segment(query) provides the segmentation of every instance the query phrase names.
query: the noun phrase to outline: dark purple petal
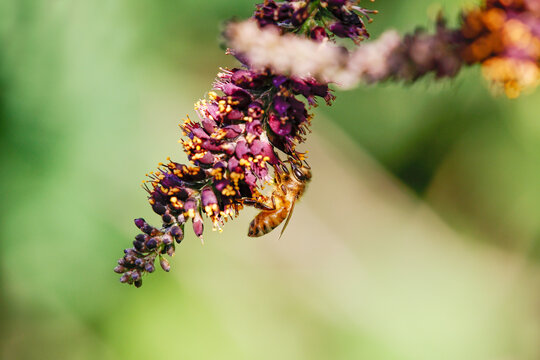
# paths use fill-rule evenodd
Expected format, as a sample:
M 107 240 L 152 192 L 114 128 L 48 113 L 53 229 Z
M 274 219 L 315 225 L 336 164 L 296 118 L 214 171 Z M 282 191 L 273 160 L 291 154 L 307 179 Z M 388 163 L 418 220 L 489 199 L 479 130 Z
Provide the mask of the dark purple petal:
M 305 121 L 307 113 L 304 103 L 292 97 L 288 99 L 290 106 L 290 108 L 288 114 L 293 117 L 300 123 Z
M 246 141 L 239 141 L 236 146 L 235 154 L 238 159 L 242 159 L 244 156 L 245 155 L 249 153 L 249 148 L 247 145 Z
M 212 103 L 208 105 L 207 108 L 208 113 L 212 116 L 214 120 L 220 120 L 222 116 L 223 115 L 219 112 L 219 108 L 217 104 L 216 103 Z
M 290 105 L 287 101 L 287 98 L 281 96 L 277 96 L 274 101 L 273 106 L 274 104 L 274 108 L 280 116 L 285 116 L 288 109 L 289 109 Z
M 206 152 L 203 157 L 198 159 L 197 161 L 202 164 L 209 165 L 213 163 L 214 161 L 214 157 L 210 152 Z
M 254 135 L 257 137 L 258 137 L 262 134 L 263 130 L 261 122 L 259 120 L 255 120 L 247 124 L 246 128 L 246 132 L 249 134 Z
M 163 186 L 167 188 L 172 187 L 180 187 L 184 185 L 184 182 L 176 175 L 169 173 L 163 173 L 163 178 L 160 182 Z
M 209 135 L 201 128 L 200 128 L 198 124 L 197 126 L 192 128 L 192 133 L 197 137 L 201 139 L 208 139 L 209 137 Z
M 243 130 L 242 126 L 238 125 L 230 125 L 224 128 L 225 131 L 226 129 L 226 136 L 228 139 L 232 139 L 237 137 L 241 134 Z
M 244 118 L 244 113 L 241 111 L 237 109 L 233 109 L 232 111 L 227 114 L 227 119 L 231 121 L 233 121 L 240 120 Z
M 204 148 L 205 150 L 212 151 L 218 151 L 222 150 L 222 146 L 213 139 L 209 140 L 207 140 L 202 142 L 201 147 Z
M 268 142 L 264 142 L 263 145 L 263 147 L 261 151 L 261 154 L 270 158 L 269 162 L 272 164 L 273 164 L 277 163 L 278 159 L 274 151 L 274 147 Z
M 206 118 L 201 120 L 202 125 L 207 134 L 212 134 L 216 129 L 217 125 L 215 121 L 211 119 Z
M 228 165 L 229 171 L 235 171 L 239 166 L 239 160 L 234 157 L 230 159 Z
M 223 91 L 224 94 L 230 96 L 234 95 L 237 96 L 245 96 L 249 97 L 250 95 L 243 89 L 242 88 L 231 83 L 222 83 L 217 89 Z
M 224 180 L 216 181 L 214 184 L 215 188 L 220 192 L 228 185 L 229 185 L 229 181 L 225 179 Z
M 257 139 L 253 141 L 250 147 L 250 152 L 254 155 L 259 155 L 261 152 L 263 148 L 263 143 L 259 140 Z
M 340 22 L 335 22 L 329 26 L 329 30 L 337 36 L 343 38 L 350 37 L 350 31 L 349 27 Z
M 295 93 L 303 95 L 307 97 L 311 95 L 311 87 L 304 81 L 299 79 L 296 79 L 292 80 L 292 88 Z
M 234 73 L 232 74 L 231 79 L 232 83 L 243 88 L 248 89 L 259 87 L 265 82 L 266 78 L 264 75 L 253 71 L 236 69 Z
M 277 88 L 278 88 L 285 83 L 288 79 L 287 77 L 282 75 L 277 75 L 279 76 L 274 77 L 273 81 L 272 81 L 274 86 Z
M 245 175 L 245 181 L 249 186 L 254 187 L 256 186 L 257 178 L 257 177 L 250 172 L 247 172 Z
M 328 86 L 328 85 L 316 83 L 317 82 L 308 82 L 308 83 L 311 87 L 311 94 L 316 95 L 314 96 L 324 97 L 328 96 L 329 91 Z
M 290 133 L 292 129 L 292 125 L 290 121 L 287 121 L 283 122 L 280 117 L 273 113 L 272 113 L 269 118 L 268 122 L 272 131 L 278 135 L 283 136 L 290 134 Z

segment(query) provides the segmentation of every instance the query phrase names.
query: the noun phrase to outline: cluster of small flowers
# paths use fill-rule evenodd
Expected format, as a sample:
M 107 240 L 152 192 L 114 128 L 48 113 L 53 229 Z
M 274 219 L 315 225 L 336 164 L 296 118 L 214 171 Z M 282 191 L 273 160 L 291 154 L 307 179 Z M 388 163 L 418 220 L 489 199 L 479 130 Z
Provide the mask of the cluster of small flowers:
M 298 30 L 316 40 L 320 41 L 329 37 L 329 33 L 341 38 L 348 38 L 357 43 L 369 37 L 363 18 L 364 17 L 371 23 L 370 14 L 376 14 L 377 10 L 369 10 L 358 5 L 359 0 L 289 0 L 282 2 L 276 2 L 272 0 L 266 0 L 263 4 L 259 4 L 255 13 L 254 18 L 261 27 L 273 25 L 286 32 Z
M 149 225 L 142 219 L 135 220 L 135 224 L 143 232 L 135 237 L 132 248 L 126 250 L 115 271 L 122 274 L 121 281 L 140 286 L 142 282 L 141 276 L 146 272 L 154 271 L 154 261 L 159 257 L 162 268 L 168 271 L 169 267 L 163 255 L 174 255 L 175 243 L 180 243 L 183 237 L 185 223 L 191 220 L 195 234 L 203 240 L 203 215 L 209 216 L 215 228 L 219 230 L 226 220 L 236 216 L 245 204 L 252 204 L 267 201 L 259 191 L 263 184 L 271 180 L 270 167 L 284 166 L 276 152 L 280 151 L 294 158 L 303 159 L 302 154 L 296 151 L 296 145 L 304 140 L 311 118 L 306 106 L 316 104 L 316 97 L 324 98 L 329 104 L 333 97 L 327 86 L 315 82 L 244 69 L 223 70 L 214 84 L 214 90 L 223 93 L 210 92 L 207 99 L 199 101 L 195 106 L 200 121 L 185 120 L 181 125 L 185 138 L 180 141 L 193 167 L 168 160 L 167 164 L 160 164 L 158 171 L 150 173 L 146 187 L 153 210 L 162 217 L 162 228 L 156 228 Z M 307 103 L 299 99 L 303 97 Z
M 536 87 L 540 81 L 540 0 L 486 0 L 481 7 L 464 12 L 461 33 L 466 43 L 465 47 L 462 53 L 464 60 L 470 63 L 481 63 L 485 77 L 489 79 L 504 90 L 507 96 L 511 98 L 517 97 L 523 89 Z
M 458 51 L 462 43 L 458 31 L 448 29 L 442 19 L 437 25 L 436 34 L 430 34 L 421 29 L 402 38 L 396 31 L 390 30 L 382 34 L 377 40 L 366 43 L 351 52 L 330 42 L 325 41 L 319 42 L 289 34 L 282 35 L 275 27 L 259 28 L 253 21 L 247 21 L 230 24 L 226 33 L 232 47 L 246 59 L 252 67 L 260 69 L 270 68 L 279 73 L 290 74 L 297 77 L 314 78 L 326 83 L 333 82 L 344 88 L 351 88 L 359 82 L 373 83 L 390 79 L 397 80 L 413 81 L 428 73 L 435 73 L 437 77 L 451 77 L 456 75 L 463 63 Z
M 430 34 L 424 29 L 417 29 L 414 33 L 405 35 L 402 40 L 399 46 L 393 49 L 388 54 L 386 61 L 388 71 L 386 74 L 381 73 L 379 77 L 367 77 L 363 79 L 369 82 L 382 81 L 390 79 L 397 81 L 403 80 L 409 82 L 414 81 L 427 74 L 434 74 L 436 78 L 453 77 L 457 75 L 463 64 L 463 61 L 459 54 L 462 46 L 462 41 L 459 31 L 448 28 L 443 18 L 439 17 L 436 26 L 436 30 L 434 34 Z
M 144 219 L 140 218 L 134 221 L 136 226 L 143 232 L 136 236 L 133 242 L 133 248 L 124 249 L 124 257 L 118 260 L 118 264 L 113 270 L 122 275 L 120 279 L 122 283 L 134 284 L 137 288 L 142 285 L 142 277 L 144 273 L 152 273 L 156 269 L 154 264 L 157 257 L 163 270 L 168 272 L 170 268 L 168 261 L 162 256 L 166 254 L 173 257 L 175 249 L 174 242 L 180 243 L 183 238 L 183 232 L 182 228 L 176 225 L 172 225 L 173 220 L 169 220 L 171 225 L 166 226 L 162 229 L 158 229 L 149 225 Z

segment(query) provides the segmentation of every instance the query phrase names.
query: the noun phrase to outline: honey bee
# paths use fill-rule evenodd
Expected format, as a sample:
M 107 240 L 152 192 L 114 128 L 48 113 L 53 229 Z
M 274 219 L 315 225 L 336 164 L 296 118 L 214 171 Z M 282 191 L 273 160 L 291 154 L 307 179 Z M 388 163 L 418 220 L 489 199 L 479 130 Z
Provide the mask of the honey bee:
M 260 213 L 256 215 L 250 224 L 248 234 L 251 237 L 260 237 L 270 232 L 279 225 L 286 219 L 286 221 L 280 234 L 281 237 L 290 220 L 294 207 L 296 201 L 302 196 L 311 177 L 311 172 L 309 167 L 298 161 L 290 161 L 291 167 L 291 172 L 284 166 L 283 168 L 284 172 L 276 171 L 275 174 L 274 184 L 275 188 L 269 199 L 264 202 L 252 203 L 256 208 L 263 209 Z

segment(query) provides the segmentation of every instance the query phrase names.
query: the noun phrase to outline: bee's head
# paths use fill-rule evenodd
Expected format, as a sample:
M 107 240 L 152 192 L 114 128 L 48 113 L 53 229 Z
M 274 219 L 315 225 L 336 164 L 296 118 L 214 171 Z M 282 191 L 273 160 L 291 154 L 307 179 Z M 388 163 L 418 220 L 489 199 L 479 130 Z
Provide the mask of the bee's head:
M 307 164 L 291 162 L 291 164 L 292 172 L 294 176 L 298 181 L 305 182 L 310 180 L 312 175 L 310 169 L 310 168 Z

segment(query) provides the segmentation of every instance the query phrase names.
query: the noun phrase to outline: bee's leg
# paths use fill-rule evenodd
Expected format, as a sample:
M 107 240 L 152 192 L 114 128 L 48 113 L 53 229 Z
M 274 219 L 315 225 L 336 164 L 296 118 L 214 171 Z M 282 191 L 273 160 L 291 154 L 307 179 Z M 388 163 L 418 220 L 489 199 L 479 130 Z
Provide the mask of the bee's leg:
M 271 195 L 271 199 L 270 197 L 271 202 L 271 206 L 267 204 L 265 204 L 266 208 L 263 210 L 276 210 L 277 208 L 275 201 L 275 199 L 276 199 L 274 195 Z
M 282 175 L 278 168 L 276 166 L 274 178 L 276 188 L 280 188 L 283 194 L 286 194 L 287 192 L 282 176 Z M 290 172 L 286 165 L 284 164 L 280 164 L 281 169 L 283 170 L 285 181 L 287 181 L 290 176 Z
M 284 163 L 280 164 L 280 166 L 283 171 L 284 172 L 288 174 L 289 172 L 289 171 L 288 167 L 284 164 L 282 164 Z
M 274 167 L 274 181 L 276 185 L 278 185 L 282 183 L 282 175 L 281 171 L 276 164 Z M 282 164 L 281 169 L 287 170 L 285 171 L 288 175 L 288 169 L 283 165 Z
M 272 194 L 271 199 L 273 207 L 273 210 L 277 209 L 277 207 L 275 203 L 275 198 Z
M 254 199 L 243 199 L 242 202 L 245 205 L 252 206 L 258 209 L 263 210 L 274 210 L 275 208 L 274 198 L 272 196 L 272 203 L 273 207 L 268 204 L 258 201 Z

